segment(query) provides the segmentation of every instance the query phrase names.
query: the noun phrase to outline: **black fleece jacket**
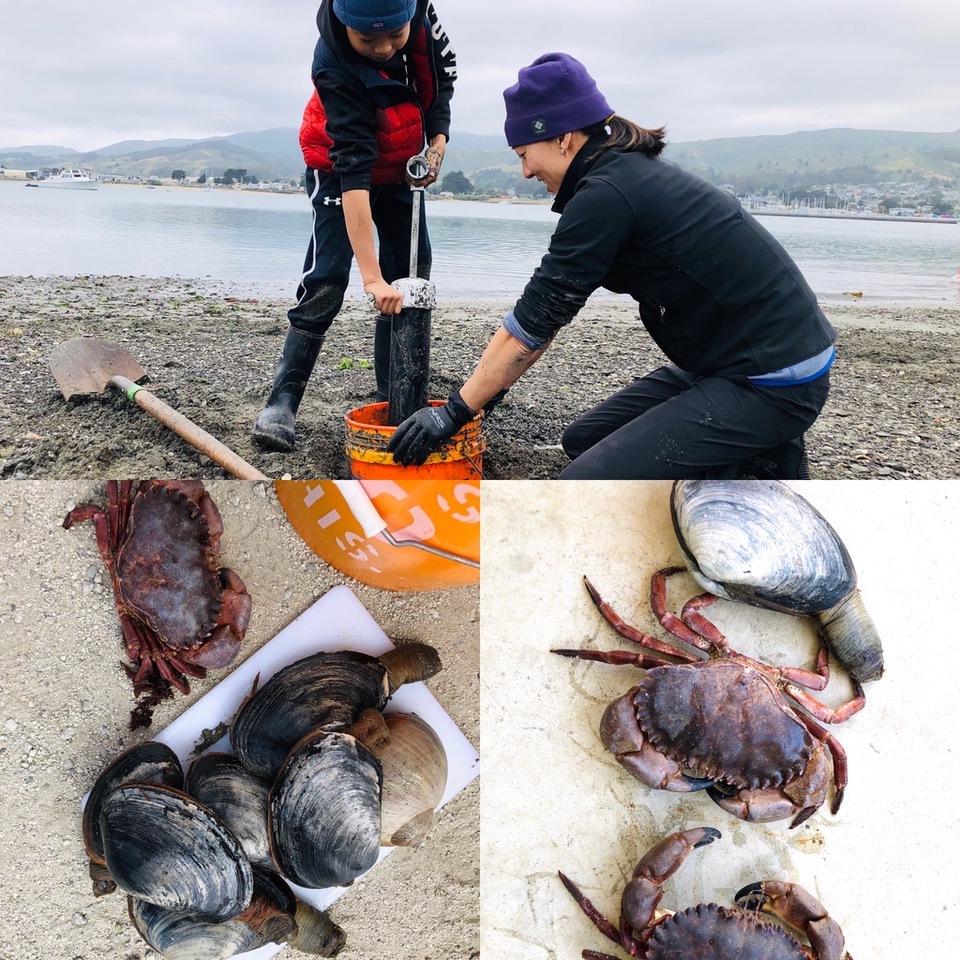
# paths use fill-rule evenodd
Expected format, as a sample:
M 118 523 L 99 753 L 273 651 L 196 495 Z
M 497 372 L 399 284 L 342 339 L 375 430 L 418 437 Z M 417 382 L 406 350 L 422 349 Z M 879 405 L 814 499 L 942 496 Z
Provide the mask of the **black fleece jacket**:
M 316 15 L 320 35 L 314 53 L 312 76 L 327 118 L 326 132 L 333 142 L 330 151 L 335 173 L 340 174 L 342 190 L 369 188 L 371 171 L 377 156 L 377 110 L 405 100 L 423 105 L 416 91 L 409 59 L 410 42 L 386 64 L 377 63 L 356 53 L 350 45 L 344 26 L 334 14 L 332 0 L 323 0 Z M 410 28 L 411 42 L 425 27 L 428 56 L 431 62 L 436 92 L 433 102 L 424 114 L 424 131 L 427 141 L 442 133 L 449 141 L 450 121 L 450 103 L 457 74 L 456 58 L 451 44 L 437 16 L 432 0 L 418 0 Z M 381 70 L 388 74 L 388 82 L 378 76 Z
M 513 311 L 518 324 L 534 340 L 545 343 L 580 310 L 589 295 L 599 287 L 630 295 L 638 302 L 641 321 L 668 358 L 683 370 L 702 375 L 758 375 L 776 371 L 818 354 L 833 342 L 836 334 L 798 268 L 777 240 L 744 211 L 736 198 L 668 161 L 639 152 L 608 149 L 592 160 L 603 134 L 589 141 L 577 154 L 561 185 L 553 209 L 562 214 L 549 248 Z

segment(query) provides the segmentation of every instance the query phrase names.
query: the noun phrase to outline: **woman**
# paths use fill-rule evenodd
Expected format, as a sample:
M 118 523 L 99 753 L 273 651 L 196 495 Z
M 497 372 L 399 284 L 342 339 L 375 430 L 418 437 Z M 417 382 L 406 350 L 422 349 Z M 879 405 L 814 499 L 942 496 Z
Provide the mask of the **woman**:
M 760 457 L 775 476 L 798 476 L 802 457 L 802 437 L 826 402 L 835 333 L 792 259 L 731 195 L 663 159 L 664 129 L 646 130 L 615 114 L 582 64 L 566 54 L 551 52 L 519 72 L 518 83 L 505 91 L 507 140 L 521 159 L 525 178 L 538 178 L 556 198 L 553 209 L 561 215 L 547 254 L 483 354 L 475 371 L 444 406 L 419 411 L 399 426 L 390 444 L 399 463 L 421 463 L 481 409 L 487 409 L 532 365 L 599 286 L 637 299 L 642 323 L 671 363 L 632 383 L 567 427 L 562 446 L 573 460 L 561 473 L 562 479 L 734 477 L 747 462 Z

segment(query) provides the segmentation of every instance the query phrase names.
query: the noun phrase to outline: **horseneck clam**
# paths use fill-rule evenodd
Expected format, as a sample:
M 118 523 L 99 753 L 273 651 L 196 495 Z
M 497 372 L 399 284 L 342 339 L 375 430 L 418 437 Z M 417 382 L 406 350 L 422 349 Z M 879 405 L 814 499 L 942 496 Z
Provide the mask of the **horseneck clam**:
M 312 888 L 347 885 L 376 862 L 382 843 L 414 845 L 423 839 L 446 784 L 446 758 L 438 736 L 420 719 L 396 713 L 386 719 L 378 712 L 401 684 L 435 674 L 441 666 L 434 648 L 411 642 L 377 658 L 351 651 L 313 655 L 288 666 L 246 700 L 236 716 L 230 738 L 246 747 L 267 739 L 270 747 L 247 765 L 245 754 L 207 753 L 195 759 L 185 779 L 177 754 L 158 741 L 130 748 L 105 767 L 92 788 L 84 813 L 83 835 L 98 896 L 118 887 L 127 894 L 130 919 L 145 941 L 169 960 L 223 960 L 271 942 L 286 942 L 299 951 L 333 957 L 345 943 L 344 933 L 327 915 L 294 896 L 286 881 Z M 381 838 L 381 814 L 386 815 L 390 830 Z M 321 703 L 309 706 L 319 690 Z
M 879 678 L 883 671 L 882 644 L 858 589 L 856 572 L 848 551 L 835 530 L 815 508 L 787 485 L 778 481 L 685 481 L 675 481 L 670 499 L 673 524 L 688 571 L 703 589 L 719 597 L 815 619 L 820 635 L 855 680 L 865 682 Z

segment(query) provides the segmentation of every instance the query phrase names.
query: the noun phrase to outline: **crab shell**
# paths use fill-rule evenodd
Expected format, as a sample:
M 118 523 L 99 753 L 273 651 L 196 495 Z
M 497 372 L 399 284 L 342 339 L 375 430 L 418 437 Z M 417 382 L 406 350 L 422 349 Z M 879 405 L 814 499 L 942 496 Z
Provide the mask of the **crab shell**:
M 719 597 L 796 615 L 813 617 L 833 652 L 856 680 L 876 680 L 883 672 L 882 646 L 875 627 L 862 603 L 855 568 L 847 550 L 836 531 L 812 505 L 780 481 L 675 481 L 671 496 L 672 520 L 683 558 L 692 576 L 705 590 Z
M 634 708 L 641 732 L 658 751 L 685 767 L 741 790 L 783 785 L 802 773 L 816 748 L 813 738 L 771 682 L 758 671 L 734 661 L 712 661 L 654 667 L 627 695 Z M 616 711 L 618 700 L 607 711 Z M 607 715 L 601 729 L 607 729 Z
M 645 957 L 649 960 L 810 960 L 797 941 L 779 926 L 764 922 L 756 913 L 709 903 L 691 907 L 670 916 L 656 925 L 648 942 Z
M 124 604 L 168 646 L 200 666 L 215 668 L 225 666 L 235 658 L 249 621 L 251 598 L 237 574 L 220 567 L 219 554 L 223 527 L 220 514 L 200 481 L 148 481 L 142 482 L 133 501 L 125 537 L 116 556 L 116 578 Z

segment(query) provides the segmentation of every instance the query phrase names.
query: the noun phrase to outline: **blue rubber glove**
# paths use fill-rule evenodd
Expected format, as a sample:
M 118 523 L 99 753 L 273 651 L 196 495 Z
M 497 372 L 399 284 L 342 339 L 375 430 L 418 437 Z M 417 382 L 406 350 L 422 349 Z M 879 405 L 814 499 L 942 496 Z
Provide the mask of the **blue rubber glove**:
M 402 422 L 397 428 L 387 447 L 388 451 L 393 453 L 395 461 L 405 466 L 422 465 L 431 453 L 435 452 L 446 443 L 475 416 L 475 412 L 465 405 L 458 388 L 450 396 L 445 405 L 437 407 L 432 406 L 421 409 Z

